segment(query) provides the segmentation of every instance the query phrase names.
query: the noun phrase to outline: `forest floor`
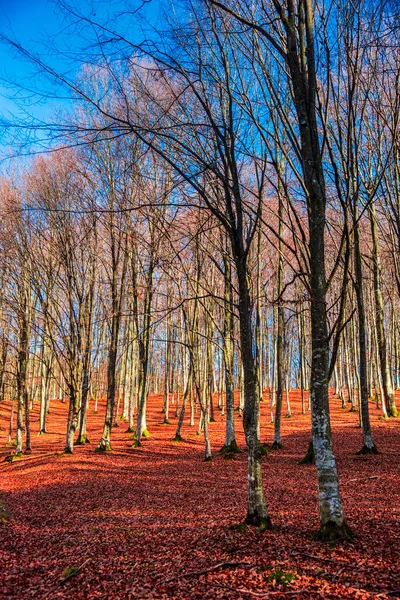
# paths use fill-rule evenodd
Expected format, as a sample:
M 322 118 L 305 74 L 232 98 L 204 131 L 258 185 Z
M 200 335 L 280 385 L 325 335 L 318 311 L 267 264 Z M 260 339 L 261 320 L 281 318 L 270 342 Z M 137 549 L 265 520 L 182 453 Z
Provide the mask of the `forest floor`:
M 210 425 L 214 461 L 203 462 L 203 442 L 193 427 L 183 426 L 183 443 L 172 443 L 177 418 L 171 418 L 171 425 L 162 425 L 161 397 L 150 397 L 148 425 L 151 437 L 145 440 L 142 448 L 134 449 L 124 422 L 113 430 L 112 453 L 100 454 L 93 451 L 100 438 L 105 405 L 101 405 L 96 416 L 91 405 L 88 417 L 88 433 L 92 444 L 76 448 L 74 455 L 63 455 L 67 406 L 56 399 L 52 403 L 47 435 L 38 437 L 38 407 L 32 409 L 33 453 L 9 463 L 4 461 L 12 449 L 6 446 L 10 406 L 5 401 L 0 407 L 0 598 L 10 600 L 33 598 L 111 599 L 141 599 L 164 598 L 189 599 L 316 598 L 400 598 L 400 509 L 399 444 L 400 420 L 380 421 L 380 414 L 371 402 L 372 424 L 379 455 L 365 457 L 355 456 L 362 444 L 357 414 L 340 408 L 340 400 L 331 400 L 334 444 L 338 462 L 344 508 L 349 524 L 356 534 L 355 541 L 328 545 L 312 540 L 318 526 L 316 468 L 297 464 L 307 450 L 311 416 L 300 414 L 299 392 L 291 393 L 292 419 L 282 419 L 283 448 L 264 458 L 263 469 L 265 493 L 274 527 L 272 532 L 259 533 L 255 528 L 236 526 L 244 519 L 246 507 L 246 452 L 240 419 L 237 419 L 237 438 L 243 453 L 228 461 L 217 451 L 224 443 L 224 419 L 217 410 L 216 422 Z M 262 403 L 262 441 L 272 442 L 273 427 L 269 422 L 269 407 L 267 402 Z

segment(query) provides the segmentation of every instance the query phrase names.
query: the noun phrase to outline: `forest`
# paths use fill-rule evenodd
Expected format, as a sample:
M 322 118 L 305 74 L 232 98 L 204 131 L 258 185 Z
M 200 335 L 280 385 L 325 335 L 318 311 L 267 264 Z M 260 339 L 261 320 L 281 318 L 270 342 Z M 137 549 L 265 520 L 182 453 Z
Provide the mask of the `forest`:
M 90 2 L 56 0 L 69 47 L 42 53 L 23 44 L 1 26 L 0 42 L 37 74 L 32 82 L 8 81 L 9 90 L 30 102 L 69 97 L 66 105 L 39 118 L 26 113 L 0 116 L 2 167 L 0 179 L 0 598 L 110 598 L 333 598 L 382 599 L 400 597 L 399 471 L 398 467 L 400 362 L 400 11 L 396 0 L 192 0 L 162 4 L 156 26 L 144 13 L 153 2 L 104 1 L 96 10 Z M 60 68 L 66 56 L 74 68 Z

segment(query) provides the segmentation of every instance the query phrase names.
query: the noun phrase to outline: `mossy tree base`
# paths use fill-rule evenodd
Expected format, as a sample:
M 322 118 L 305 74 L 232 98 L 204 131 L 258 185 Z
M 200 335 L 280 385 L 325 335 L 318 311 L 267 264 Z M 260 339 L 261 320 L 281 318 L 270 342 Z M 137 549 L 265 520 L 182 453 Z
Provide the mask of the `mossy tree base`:
M 146 439 L 150 437 L 150 434 L 148 430 L 146 428 L 141 434 L 140 439 L 138 439 L 136 433 L 133 434 L 130 439 L 134 440 L 135 442 L 133 445 L 133 447 L 140 447 L 141 445 L 141 441 L 144 437 Z
M 210 462 L 214 459 L 213 458 L 212 456 L 208 456 L 204 458 L 203 461 L 204 462 Z
M 76 440 L 75 445 L 81 445 L 90 444 L 90 440 L 88 438 L 86 434 L 82 434 L 84 435 L 78 437 L 77 442 Z
M 392 408 L 389 414 L 389 416 L 395 418 L 399 417 L 399 414 L 396 407 Z
M 379 454 L 379 452 L 376 447 L 375 445 L 371 448 L 370 448 L 365 445 L 363 445 L 361 449 L 355 454 L 358 455 L 375 455 Z
M 258 532 L 262 532 L 273 529 L 271 520 L 269 516 L 265 517 L 261 517 L 255 513 L 248 513 L 245 519 L 244 524 L 252 526 L 258 528 Z
M 126 431 L 126 433 L 135 433 L 135 427 L 133 426 L 129 427 L 128 428 Z
M 227 446 L 226 444 L 221 448 L 219 452 L 226 458 L 228 459 L 233 458 L 235 454 L 241 453 L 241 451 L 235 439 L 234 438 Z
M 42 429 L 38 432 L 38 436 L 42 436 L 41 435 L 47 434 L 47 431 L 43 429 Z
M 72 455 L 73 453 L 73 449 L 67 448 L 67 446 L 64 450 L 63 454 L 68 455 Z
M 17 453 L 11 454 L 5 457 L 4 461 L 7 462 L 11 463 L 14 461 L 24 457 L 25 453 L 23 452 L 19 452 Z
M 299 463 L 301 465 L 311 465 L 315 464 L 315 457 L 313 445 L 313 444 L 312 440 L 309 444 L 308 449 L 305 456 L 304 457 Z
M 183 439 L 181 435 L 180 434 L 176 434 L 174 438 L 173 437 L 172 442 L 183 442 Z
M 169 425 L 171 424 L 169 420 L 168 419 L 164 419 L 164 420 L 162 424 L 163 425 Z
M 102 452 L 111 452 L 112 450 L 112 448 L 110 442 L 100 442 L 100 444 L 96 447 L 95 452 L 101 453 Z
M 261 456 L 268 456 L 270 452 L 270 449 L 267 443 L 265 442 L 261 443 L 260 444 L 260 450 Z
M 354 537 L 354 534 L 350 528 L 344 520 L 341 524 L 339 524 L 333 521 L 330 521 L 320 526 L 322 527 L 320 529 L 313 538 L 319 541 L 331 542 L 335 542 L 345 540 L 351 541 Z

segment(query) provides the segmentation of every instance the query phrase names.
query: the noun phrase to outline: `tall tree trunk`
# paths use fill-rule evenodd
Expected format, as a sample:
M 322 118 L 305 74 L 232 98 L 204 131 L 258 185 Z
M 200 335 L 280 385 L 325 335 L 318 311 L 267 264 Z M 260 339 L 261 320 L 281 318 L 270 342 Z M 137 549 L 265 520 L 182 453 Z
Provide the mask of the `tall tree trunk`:
M 397 418 L 398 414 L 394 398 L 394 393 L 390 368 L 390 363 L 387 350 L 384 323 L 384 305 L 382 289 L 380 249 L 375 204 L 373 201 L 370 206 L 370 219 L 373 244 L 373 266 L 374 286 L 376 325 L 378 347 L 379 351 L 380 367 L 386 407 L 388 416 Z
M 26 441 L 25 445 L 27 451 L 31 451 L 30 436 L 29 403 L 27 380 L 28 358 L 28 324 L 27 315 L 28 305 L 25 290 L 22 290 L 21 294 L 22 298 L 22 302 L 20 308 L 21 312 L 19 316 L 19 342 L 17 366 L 17 396 L 18 400 L 17 409 L 17 418 L 16 455 L 21 454 L 23 449 L 24 413 L 25 411 L 25 429 Z
M 279 218 L 278 233 L 279 237 L 278 246 L 277 279 L 277 314 L 276 353 L 275 359 L 276 363 L 276 401 L 274 431 L 274 436 L 272 448 L 277 449 L 282 447 L 281 436 L 281 418 L 283 398 L 284 376 L 283 372 L 284 354 L 283 341 L 285 324 L 284 321 L 284 310 L 281 296 L 283 291 L 283 244 L 282 240 L 283 230 L 283 204 L 281 190 L 281 184 L 278 185 L 278 220 Z M 280 182 L 281 180 L 281 167 L 278 174 Z
M 248 453 L 248 505 L 245 523 L 257 526 L 263 529 L 271 528 L 271 520 L 268 513 L 263 490 L 261 467 L 262 455 L 258 433 L 259 415 L 259 399 L 257 395 L 257 378 L 253 353 L 253 340 L 251 324 L 251 310 L 246 257 L 233 245 L 238 280 L 239 298 L 239 316 L 241 351 L 243 370 L 244 400 L 243 423 Z
M 75 434 L 77 430 L 78 426 L 79 415 L 80 401 L 80 392 L 73 383 L 68 386 L 69 390 L 69 407 L 67 428 L 66 437 L 66 445 L 64 453 L 68 454 L 73 454 L 74 450 L 74 442 Z
M 111 433 L 113 422 L 115 402 L 116 382 L 117 347 L 119 334 L 119 321 L 120 323 L 119 313 L 113 311 L 112 322 L 112 327 L 110 344 L 108 353 L 107 374 L 107 395 L 105 420 L 101 439 L 96 449 L 98 451 L 111 451 Z
M 325 269 L 325 244 L 326 192 L 318 126 L 316 116 L 317 77 L 316 73 L 313 10 L 312 0 L 304 0 L 301 10 L 304 20 L 302 28 L 299 32 L 301 43 L 297 46 L 296 35 L 290 24 L 290 18 L 283 23 L 286 30 L 287 42 L 287 49 L 286 59 L 291 79 L 300 137 L 304 183 L 307 194 L 308 222 L 309 226 L 309 283 L 311 302 L 311 367 L 310 390 L 312 421 L 312 434 L 318 482 L 320 529 L 318 535 L 323 539 L 334 539 L 350 536 L 351 532 L 345 522 L 339 488 L 337 468 L 332 443 L 328 395 L 329 361 L 329 341 L 326 302 L 327 285 Z
M 225 379 L 226 405 L 226 418 L 225 443 L 222 449 L 222 453 L 235 453 L 239 451 L 235 436 L 234 417 L 234 350 L 233 327 L 233 307 L 231 267 L 228 256 L 224 252 L 224 318 L 223 341 L 223 358 Z
M 355 280 L 354 284 L 357 298 L 358 318 L 359 365 L 360 387 L 361 399 L 361 420 L 363 435 L 363 445 L 359 454 L 377 453 L 372 434 L 369 415 L 369 407 L 368 402 L 369 398 L 367 368 L 367 353 L 366 336 L 365 313 L 363 286 L 362 261 L 360 248 L 359 231 L 358 207 L 355 203 L 354 218 L 353 222 L 354 238 L 355 264 Z

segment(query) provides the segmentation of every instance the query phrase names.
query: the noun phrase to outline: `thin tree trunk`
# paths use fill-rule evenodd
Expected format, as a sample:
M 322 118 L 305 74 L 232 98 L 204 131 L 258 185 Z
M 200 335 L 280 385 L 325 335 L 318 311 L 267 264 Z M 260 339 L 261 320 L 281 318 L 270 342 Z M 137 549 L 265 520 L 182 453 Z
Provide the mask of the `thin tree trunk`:
M 384 304 L 382 291 L 381 270 L 380 249 L 375 205 L 372 201 L 370 208 L 370 214 L 371 230 L 373 242 L 373 266 L 374 284 L 375 306 L 376 322 L 377 340 L 379 352 L 381 374 L 387 412 L 389 417 L 397 417 L 398 414 L 394 398 L 394 394 L 387 349 L 386 344 L 384 321 Z

